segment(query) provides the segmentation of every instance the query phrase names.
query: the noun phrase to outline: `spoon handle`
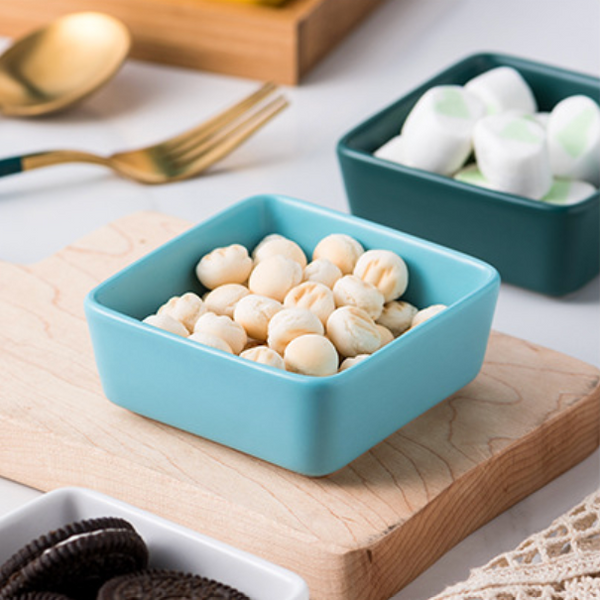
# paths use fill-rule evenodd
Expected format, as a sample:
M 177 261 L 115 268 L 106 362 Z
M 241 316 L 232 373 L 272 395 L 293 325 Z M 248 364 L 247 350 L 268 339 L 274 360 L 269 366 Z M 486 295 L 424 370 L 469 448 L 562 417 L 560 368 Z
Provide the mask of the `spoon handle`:
M 1 177 L 21 172 L 23 171 L 22 157 L 18 156 L 10 157 L 11 158 L 0 159 L 0 177 Z

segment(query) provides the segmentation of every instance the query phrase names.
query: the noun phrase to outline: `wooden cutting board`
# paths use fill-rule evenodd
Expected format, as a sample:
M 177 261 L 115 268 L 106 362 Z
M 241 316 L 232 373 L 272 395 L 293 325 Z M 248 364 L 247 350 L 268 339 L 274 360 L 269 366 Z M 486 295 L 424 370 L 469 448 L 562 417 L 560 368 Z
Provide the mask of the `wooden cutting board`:
M 387 600 L 468 534 L 589 455 L 599 444 L 600 401 L 598 369 L 578 360 L 500 333 L 492 333 L 484 366 L 477 379 L 337 473 L 318 479 L 307 478 L 131 413 L 110 403 L 102 394 L 83 311 L 83 298 L 95 284 L 190 226 L 187 222 L 158 213 L 137 213 L 110 224 L 37 264 L 26 266 L 0 263 L 0 475 L 43 490 L 72 485 L 96 489 L 262 556 L 300 573 L 310 586 L 312 600 Z

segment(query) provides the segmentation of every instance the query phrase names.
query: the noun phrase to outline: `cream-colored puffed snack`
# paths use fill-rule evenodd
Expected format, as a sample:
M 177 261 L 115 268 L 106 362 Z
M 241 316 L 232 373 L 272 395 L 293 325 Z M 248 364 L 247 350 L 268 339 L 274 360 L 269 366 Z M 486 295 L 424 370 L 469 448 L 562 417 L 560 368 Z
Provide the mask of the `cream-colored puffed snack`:
M 248 285 L 251 292 L 269 297 L 282 302 L 288 291 L 300 283 L 302 279 L 302 268 L 298 262 L 287 258 L 281 255 L 275 255 L 257 263 L 250 275 Z
M 276 255 L 281 255 L 287 258 L 298 262 L 303 269 L 307 264 L 307 259 L 305 254 L 301 247 L 295 242 L 285 237 L 278 234 L 272 234 L 261 241 L 253 252 L 253 257 L 256 263 Z
M 369 354 L 361 354 L 354 357 L 349 357 L 344 359 L 340 365 L 339 370 L 340 372 L 344 371 L 362 361 L 370 356 Z
M 377 319 L 381 314 L 384 304 L 384 296 L 375 286 L 370 283 L 365 281 L 354 275 L 345 275 L 336 282 L 333 288 L 333 293 L 335 301 L 337 307 L 346 306 L 355 306 L 365 311 L 373 319 Z
M 305 267 L 303 277 L 304 281 L 312 281 L 322 283 L 331 289 L 336 281 L 342 277 L 342 273 L 340 269 L 328 259 L 320 258 L 311 262 Z
M 313 252 L 312 259 L 326 258 L 337 266 L 341 270 L 342 274 L 351 274 L 358 259 L 364 252 L 364 248 L 357 240 L 346 234 L 335 233 L 327 236 L 319 241 Z
M 262 364 L 285 370 L 285 366 L 284 359 L 273 349 L 263 345 L 259 345 L 243 351 L 240 355 L 240 357 Z
M 308 309 L 298 308 L 284 308 L 273 316 L 270 321 L 268 327 L 268 336 L 267 341 L 269 346 L 279 353 L 283 355 L 286 347 L 293 339 L 301 335 L 313 333 L 321 335 L 325 332 L 323 325 L 318 317 Z
M 250 294 L 250 290 L 245 286 L 241 284 L 232 283 L 222 285 L 209 292 L 205 297 L 205 305 L 207 310 L 219 315 L 225 315 L 232 318 L 236 304 L 238 303 L 240 299 Z
M 442 304 L 436 304 L 427 307 L 418 311 L 413 318 L 412 323 L 412 328 L 422 323 L 447 308 L 447 306 Z
M 267 235 L 263 238 L 261 240 L 254 248 L 252 252 L 252 258 L 256 260 L 256 253 L 259 252 L 261 247 L 265 244 L 271 241 L 280 239 L 284 239 L 283 235 L 275 233 Z
M 266 341 L 268 334 L 268 324 L 272 317 L 284 307 L 278 300 L 257 294 L 250 294 L 239 300 L 235 308 L 233 318 L 238 323 L 244 328 L 249 337 L 262 342 Z
M 179 321 L 167 313 L 164 312 L 160 314 L 153 314 L 143 319 L 143 322 L 150 325 L 180 336 L 185 337 L 189 336 L 189 332 L 185 326 Z
M 323 324 L 325 324 L 329 316 L 336 307 L 334 297 L 332 290 L 325 285 L 317 282 L 303 282 L 290 290 L 285 297 L 283 304 L 285 308 L 306 308 L 316 314 Z
M 339 360 L 337 351 L 331 341 L 322 335 L 312 334 L 306 334 L 295 338 L 286 346 L 284 354 L 284 359 L 286 370 L 301 374 L 315 376 L 326 376 L 336 374 Z
M 239 244 L 232 244 L 228 246 L 217 248 L 202 257 L 196 267 L 196 275 L 200 282 L 207 288 L 211 290 L 221 285 L 232 283 L 242 284 L 247 280 L 253 266 L 253 262 L 248 253 L 247 249 L 243 246 Z
M 405 262 L 400 256 L 393 252 L 388 250 L 368 250 L 360 256 L 354 269 L 354 274 L 363 280 L 370 283 L 379 289 L 383 295 L 386 302 L 399 298 L 406 290 L 408 283 L 408 270 Z
M 380 334 L 375 323 L 365 311 L 353 306 L 345 306 L 335 310 L 328 319 L 326 330 L 327 335 L 342 356 L 347 357 L 352 357 L 362 354 L 370 354 L 379 349 L 381 342 Z
M 384 305 L 382 313 L 376 320 L 377 323 L 384 326 L 390 330 L 395 337 L 399 336 L 411 327 L 413 318 L 418 310 L 415 306 L 405 301 L 399 300 L 392 300 Z
M 202 331 L 198 331 L 191 334 L 188 339 L 204 345 L 208 346 L 224 351 L 228 353 L 233 354 L 233 350 L 225 340 L 218 336 L 207 332 Z
M 195 324 L 194 333 L 202 332 L 217 336 L 224 340 L 230 347 L 234 354 L 239 354 L 245 347 L 247 340 L 247 334 L 243 327 L 225 315 L 217 315 L 214 313 L 204 313 Z
M 179 321 L 187 328 L 188 332 L 192 332 L 195 323 L 199 317 L 207 311 L 207 307 L 204 304 L 203 300 L 196 294 L 192 292 L 188 292 L 180 296 L 173 296 L 164 304 L 158 309 L 157 314 L 167 314 Z
M 395 338 L 391 331 L 386 327 L 382 325 L 376 323 L 376 326 L 379 332 L 381 340 L 381 344 L 380 347 L 382 347 L 393 341 Z

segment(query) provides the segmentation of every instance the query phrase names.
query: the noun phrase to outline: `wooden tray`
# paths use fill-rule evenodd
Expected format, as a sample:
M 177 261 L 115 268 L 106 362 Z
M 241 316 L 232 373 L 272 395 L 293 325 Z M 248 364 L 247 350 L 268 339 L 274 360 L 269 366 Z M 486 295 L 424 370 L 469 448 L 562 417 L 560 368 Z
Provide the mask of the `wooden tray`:
M 287 84 L 295 84 L 382 0 L 290 0 L 280 7 L 241 4 L 216 0 L 2 0 L 0 10 L 0 35 L 15 37 L 30 31 L 65 13 L 93 10 L 110 14 L 120 19 L 129 27 L 133 37 L 132 56 L 141 59 Z
M 596 368 L 564 355 L 497 332 L 492 335 L 483 368 L 476 380 L 334 475 L 316 479 L 307 478 L 131 413 L 107 401 L 100 387 L 82 307 L 85 294 L 107 276 L 189 227 L 189 223 L 157 213 L 137 213 L 111 224 L 31 267 L 0 263 L 0 474 L 44 491 L 72 484 L 96 489 L 257 554 L 300 573 L 311 587 L 311 600 L 387 600 L 465 536 L 586 457 L 599 445 L 600 373 Z

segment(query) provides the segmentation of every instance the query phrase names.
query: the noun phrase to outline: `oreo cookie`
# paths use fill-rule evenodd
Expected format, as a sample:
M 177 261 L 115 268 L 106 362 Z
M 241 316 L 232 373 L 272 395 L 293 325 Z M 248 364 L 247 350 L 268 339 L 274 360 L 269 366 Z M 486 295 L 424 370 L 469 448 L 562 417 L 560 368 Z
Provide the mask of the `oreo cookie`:
M 250 600 L 245 594 L 225 584 L 200 576 L 173 570 L 157 570 L 150 569 L 114 578 L 103 585 L 98 593 L 97 600 L 164 600 L 177 598 L 179 600 Z
M 50 592 L 30 592 L 25 594 L 21 595 L 15 597 L 14 600 L 73 600 L 66 595 Z
M 121 518 L 106 517 L 76 522 L 41 536 L 18 551 L 0 567 L 0 600 L 11 600 L 31 592 L 50 592 L 62 594 L 74 600 L 93 598 L 101 585 L 110 578 L 145 568 L 148 562 L 148 550 L 144 541 L 129 522 Z

